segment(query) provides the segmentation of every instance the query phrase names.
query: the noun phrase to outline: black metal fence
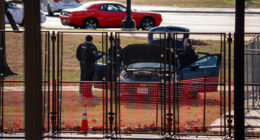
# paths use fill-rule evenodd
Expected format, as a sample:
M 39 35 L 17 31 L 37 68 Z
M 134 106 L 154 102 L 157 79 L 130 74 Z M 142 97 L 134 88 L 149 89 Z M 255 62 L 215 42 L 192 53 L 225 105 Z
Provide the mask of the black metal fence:
M 259 98 L 260 100 L 259 91 L 260 89 L 258 84 L 260 81 L 259 82 L 260 77 L 259 72 L 260 65 L 259 61 L 260 49 L 260 38 L 259 34 L 256 34 L 245 46 L 245 79 L 246 85 L 245 89 L 246 89 L 245 95 L 246 101 L 245 106 L 246 104 L 246 110 L 247 112 L 251 110 L 252 109 L 256 109 L 259 104 Z
M 260 119 L 258 115 L 259 104 L 260 94 L 259 95 L 260 90 L 259 79 L 260 79 L 259 74 L 260 63 L 259 59 L 260 53 L 260 38 L 259 34 L 247 34 L 247 36 L 251 39 L 249 40 L 248 40 L 245 46 L 245 113 L 246 115 L 245 120 L 246 136 L 258 136 L 259 134 L 259 127 L 257 122 Z
M 0 93 L 1 101 L 1 112 L 0 110 L 1 116 L 1 132 L 8 133 L 24 132 L 24 94 L 25 90 L 24 85 L 25 81 L 24 80 L 24 31 L 0 31 L 0 35 L 3 40 L 0 45 L 1 49 L 1 89 Z M 42 73 L 43 79 L 43 111 L 45 131 L 47 132 L 51 127 L 49 122 L 50 114 L 50 96 L 51 92 L 50 73 L 51 69 L 50 68 L 51 64 L 50 62 L 51 58 L 50 45 L 50 33 L 47 31 L 42 31 L 42 63 L 43 75 Z
M 76 133 L 75 138 L 100 138 L 111 137 L 118 138 L 129 135 L 142 134 L 156 134 L 159 138 L 180 135 L 211 135 L 222 136 L 231 135 L 232 123 L 231 111 L 233 110 L 232 71 L 233 72 L 231 47 L 232 43 L 231 38 L 224 33 L 173 33 L 121 32 L 110 33 L 106 32 L 81 32 L 60 31 L 56 32 L 43 32 L 42 36 L 43 60 L 43 103 L 44 129 L 47 136 L 63 138 L 73 137 Z M 24 98 L 23 59 L 23 43 L 17 41 L 23 41 L 23 31 L 19 35 L 13 32 L 1 32 L 8 36 L 5 40 L 6 46 L 7 61 L 11 69 L 19 75 L 2 77 L 1 86 L 1 98 L 2 132 L 23 132 L 24 128 L 23 110 Z M 80 64 L 76 57 L 76 52 L 78 45 L 84 42 L 86 35 L 92 35 L 96 46 L 99 52 L 104 55 L 95 64 L 96 70 L 93 81 L 80 81 Z M 198 56 L 195 62 L 183 66 L 178 56 L 183 48 L 183 42 L 185 38 L 190 38 Z M 86 105 L 88 118 L 88 135 L 81 131 L 82 116 L 84 104 Z

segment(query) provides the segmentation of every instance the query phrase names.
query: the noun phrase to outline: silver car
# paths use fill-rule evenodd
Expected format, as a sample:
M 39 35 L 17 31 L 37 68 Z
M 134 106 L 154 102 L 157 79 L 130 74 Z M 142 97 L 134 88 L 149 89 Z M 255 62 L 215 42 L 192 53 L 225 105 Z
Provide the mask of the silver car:
M 8 10 L 11 14 L 12 15 L 15 22 L 17 24 L 21 26 L 24 25 L 24 8 L 21 6 L 17 5 L 13 3 L 8 3 Z M 41 12 L 41 23 L 44 23 L 46 21 L 46 17 L 42 11 Z M 9 24 L 10 23 L 7 17 L 5 15 L 5 24 Z
M 80 0 L 41 0 L 41 6 L 42 10 L 48 12 L 49 17 L 50 16 L 54 16 L 52 15 L 56 12 L 59 12 L 63 10 L 63 9 L 76 8 L 80 6 Z

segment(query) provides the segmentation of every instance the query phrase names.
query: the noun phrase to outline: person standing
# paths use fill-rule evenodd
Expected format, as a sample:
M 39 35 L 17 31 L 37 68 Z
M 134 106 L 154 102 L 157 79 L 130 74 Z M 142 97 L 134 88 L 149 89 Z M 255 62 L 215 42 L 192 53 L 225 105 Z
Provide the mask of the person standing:
M 192 46 L 192 42 L 191 39 L 187 38 L 184 41 L 184 49 L 182 53 L 178 54 L 179 60 L 180 60 L 181 68 L 183 68 L 188 65 L 197 60 L 198 59 L 198 55 L 196 54 L 195 50 Z
M 109 66 L 111 72 L 109 73 L 108 78 L 109 76 L 109 81 L 114 81 L 116 80 L 115 77 L 119 76 L 121 63 L 122 63 L 121 57 L 121 53 L 122 49 L 120 45 L 120 41 L 118 38 L 113 45 L 109 48 L 108 53 L 110 57 L 109 59 L 111 63 Z M 112 58 L 113 56 L 113 60 Z M 112 65 L 112 69 L 111 67 Z
M 81 83 L 80 86 L 80 94 L 84 96 L 92 96 L 92 85 L 91 81 L 93 81 L 95 70 L 95 64 L 96 60 L 102 57 L 102 56 L 103 55 L 99 56 L 98 55 L 97 47 L 93 44 L 93 38 L 91 35 L 87 35 L 85 38 L 85 42 L 79 45 L 77 49 L 76 56 L 78 60 L 79 62 L 80 60 L 80 71 L 81 69 L 80 78 Z

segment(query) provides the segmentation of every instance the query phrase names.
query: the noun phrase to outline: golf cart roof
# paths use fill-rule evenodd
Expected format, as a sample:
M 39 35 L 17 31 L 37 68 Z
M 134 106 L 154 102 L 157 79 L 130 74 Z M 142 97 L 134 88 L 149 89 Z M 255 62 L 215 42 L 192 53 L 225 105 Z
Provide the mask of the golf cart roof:
M 187 28 L 175 26 L 158 26 L 160 27 L 155 27 L 149 30 L 149 32 L 170 32 L 168 33 L 173 32 L 189 32 L 191 31 Z

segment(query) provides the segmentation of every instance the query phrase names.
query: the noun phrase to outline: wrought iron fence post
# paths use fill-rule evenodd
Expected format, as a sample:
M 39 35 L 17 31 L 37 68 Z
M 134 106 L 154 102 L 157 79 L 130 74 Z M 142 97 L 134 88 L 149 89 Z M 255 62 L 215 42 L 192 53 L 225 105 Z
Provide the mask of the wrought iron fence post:
M 52 42 L 52 50 L 53 48 L 52 52 L 53 50 L 52 55 L 52 79 L 53 89 L 52 87 L 53 92 L 52 95 L 53 93 L 52 98 L 52 110 L 51 114 L 52 126 L 52 132 L 54 135 L 56 128 L 56 79 L 55 74 L 56 76 L 55 71 L 55 51 L 56 53 L 55 49 L 56 37 L 55 31 L 52 32 L 52 38 L 51 36 Z
M 3 132 L 4 124 L 4 68 L 3 70 L 4 63 L 3 65 L 4 61 L 4 57 L 1 57 L 0 64 L 1 64 L 0 69 L 0 81 L 1 79 L 0 88 L 0 92 L 1 112 L 0 110 L 1 116 L 0 116 L 1 118 L 1 124 L 0 129 L 1 129 L 0 131 Z M 5 34 L 5 32 L 4 31 L 0 31 L 0 35 L 1 33 L 0 38 L 1 36 L 0 41 L 0 56 L 3 56 L 4 54 L 4 52 L 5 38 L 3 34 Z
M 106 56 L 106 63 L 105 61 L 106 65 L 106 69 L 105 72 L 106 70 L 105 75 L 106 73 L 105 78 L 105 83 L 106 81 L 105 86 L 106 86 L 105 89 L 106 87 L 105 91 L 106 89 L 105 94 L 106 94 L 105 99 L 105 107 L 106 105 L 105 110 L 106 110 L 105 113 L 105 132 L 107 136 L 108 132 L 108 87 L 109 79 L 108 74 L 109 74 L 108 59 L 108 54 Z M 106 46 L 105 50 L 106 48 L 106 53 L 108 53 L 108 35 L 106 33 Z M 111 82 L 110 83 L 111 85 Z
M 232 51 L 231 53 L 232 38 L 231 33 L 229 33 L 228 38 L 228 126 L 229 134 L 228 132 L 229 137 L 231 137 L 232 131 L 232 123 L 231 108 L 231 62 L 232 64 L 231 59 L 231 55 Z
M 114 60 L 113 55 L 109 56 L 111 57 L 111 61 L 109 62 L 111 62 L 110 66 L 111 76 L 110 83 L 111 81 L 110 86 L 110 110 L 109 114 L 110 130 L 111 136 L 112 138 L 113 130 L 113 124 L 115 112 L 114 114 L 113 109 L 113 90 L 115 85 L 114 84 L 113 69 L 113 64 Z M 111 32 L 109 40 L 110 40 L 110 47 L 112 47 L 111 50 L 113 54 L 113 46 L 112 48 L 114 38 L 113 35 L 113 33 Z
M 172 94 L 171 90 L 172 92 L 171 88 L 172 84 L 171 86 L 172 69 L 171 67 L 172 61 L 172 57 L 171 53 L 172 55 L 171 40 L 171 35 L 169 32 L 167 39 L 167 44 L 169 47 L 169 48 L 168 52 L 165 53 L 169 55 L 166 56 L 169 56 L 168 61 L 167 59 L 168 63 L 168 80 L 166 81 L 170 82 L 168 84 L 169 88 L 168 86 L 168 99 L 169 97 L 168 102 L 169 102 L 168 105 L 168 115 L 167 113 L 168 119 L 167 119 L 168 121 L 168 130 L 169 136 L 171 136 L 172 130 L 172 126 L 171 126 L 173 118 L 172 120 L 173 113 L 172 115 L 171 110 L 171 94 Z
M 204 69 L 204 93 L 203 108 L 203 130 L 205 133 L 206 129 L 206 100 L 207 102 L 206 98 L 206 94 L 207 82 L 206 84 L 207 80 L 206 82 L 207 74 L 207 69 Z
M 163 76 L 164 82 L 164 110 L 163 108 L 164 112 L 163 110 L 164 114 L 164 134 L 167 134 L 167 75 L 166 77 L 167 73 L 167 58 L 168 60 L 167 52 L 167 48 L 166 44 L 167 46 L 166 34 L 164 34 L 163 48 L 164 56 L 164 78 Z

